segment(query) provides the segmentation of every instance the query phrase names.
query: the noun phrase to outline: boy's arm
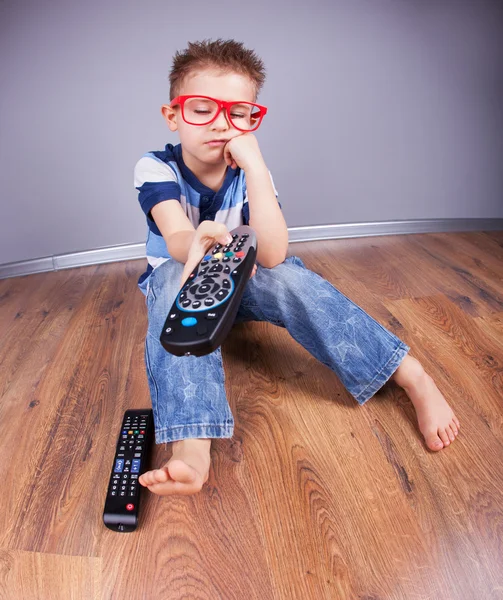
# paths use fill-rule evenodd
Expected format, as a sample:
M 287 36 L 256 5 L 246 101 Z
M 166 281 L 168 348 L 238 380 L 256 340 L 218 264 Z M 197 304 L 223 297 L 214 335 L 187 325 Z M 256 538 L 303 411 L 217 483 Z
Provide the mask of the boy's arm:
M 257 236 L 258 244 L 257 262 L 267 268 L 272 268 L 281 263 L 285 260 L 288 248 L 288 229 L 275 194 L 270 175 L 260 150 L 257 139 L 250 131 L 231 139 L 224 147 L 224 158 L 227 164 L 233 168 L 238 165 L 245 173 L 249 213 L 249 224 L 254 230 Z
M 245 168 L 247 193 L 250 215 L 249 224 L 254 230 L 257 236 L 258 245 L 257 262 L 264 267 L 271 269 L 285 260 L 288 248 L 288 233 L 287 226 L 275 195 L 268 169 L 263 160 L 256 162 Z
M 151 212 L 153 218 L 165 241 L 169 254 L 176 260 L 183 263 L 187 262 L 189 250 L 196 234 L 195 229 L 181 207 L 178 200 L 167 200 L 159 203 L 152 207 Z

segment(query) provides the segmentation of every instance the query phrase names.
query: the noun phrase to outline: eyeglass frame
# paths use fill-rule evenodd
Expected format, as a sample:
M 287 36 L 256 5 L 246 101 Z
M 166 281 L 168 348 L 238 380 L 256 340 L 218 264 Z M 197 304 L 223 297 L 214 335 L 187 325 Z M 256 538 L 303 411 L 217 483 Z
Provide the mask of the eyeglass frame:
M 209 125 L 217 119 L 223 108 L 224 110 L 229 122 L 233 127 L 241 131 L 248 132 L 257 130 L 261 123 L 263 118 L 267 113 L 267 107 L 247 101 L 235 101 L 229 102 L 202 95 L 181 95 L 172 100 L 170 104 L 172 108 L 177 105 L 180 105 L 183 120 L 188 124 L 196 126 L 204 126 Z M 185 119 L 184 107 L 185 101 L 192 98 L 202 98 L 212 100 L 218 105 L 218 109 L 214 117 L 206 123 L 191 123 Z M 243 129 L 234 125 L 233 119 L 231 118 L 230 109 L 235 104 L 250 104 L 257 107 L 260 111 L 258 124 L 252 129 Z

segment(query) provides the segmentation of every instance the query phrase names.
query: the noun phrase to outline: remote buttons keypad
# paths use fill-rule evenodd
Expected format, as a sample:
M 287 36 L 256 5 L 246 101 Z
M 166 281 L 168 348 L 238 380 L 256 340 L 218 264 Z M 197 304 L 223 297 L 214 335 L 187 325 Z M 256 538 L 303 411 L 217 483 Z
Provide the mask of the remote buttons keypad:
M 109 495 L 115 497 L 122 497 L 131 499 L 137 495 L 138 491 L 138 479 L 141 466 L 147 422 L 146 421 L 147 415 L 140 415 L 132 418 L 128 417 L 124 420 L 119 442 L 119 446 L 109 487 Z
M 246 255 L 247 244 L 249 235 L 233 233 L 232 241 L 224 245 L 219 243 L 209 250 L 183 287 L 178 296 L 176 304 L 180 312 L 173 310 L 169 316 L 169 321 L 173 321 L 173 327 L 169 326 L 165 329 L 165 334 L 169 336 L 179 321 L 184 327 L 195 328 L 196 335 L 203 335 L 207 333 L 207 322 L 218 318 L 220 313 L 216 309 L 223 303 L 228 301 L 234 290 L 234 278 L 240 270 L 240 264 Z M 193 314 L 184 318 L 184 309 Z M 199 311 L 207 318 L 202 319 L 197 316 Z M 232 267 L 226 263 L 233 263 Z

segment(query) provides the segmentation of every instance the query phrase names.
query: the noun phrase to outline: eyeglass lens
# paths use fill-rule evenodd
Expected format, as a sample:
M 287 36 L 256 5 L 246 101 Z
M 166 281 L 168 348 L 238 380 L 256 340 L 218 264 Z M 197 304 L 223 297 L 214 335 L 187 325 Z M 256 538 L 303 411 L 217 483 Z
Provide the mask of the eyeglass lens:
M 219 108 L 217 103 L 212 100 L 204 98 L 191 98 L 186 100 L 184 107 L 184 116 L 186 121 L 191 124 L 202 125 L 209 123 L 214 117 Z M 232 125 L 238 128 L 247 130 L 255 128 L 260 118 L 260 110 L 252 104 L 246 103 L 235 103 L 230 108 L 230 118 Z

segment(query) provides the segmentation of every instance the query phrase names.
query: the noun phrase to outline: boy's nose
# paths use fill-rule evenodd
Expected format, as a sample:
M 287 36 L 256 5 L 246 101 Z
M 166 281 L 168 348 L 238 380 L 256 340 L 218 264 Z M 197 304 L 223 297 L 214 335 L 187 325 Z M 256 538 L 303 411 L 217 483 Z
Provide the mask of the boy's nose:
M 219 114 L 215 120 L 212 124 L 212 127 L 217 128 L 221 128 L 228 129 L 230 126 L 225 110 L 221 110 Z

